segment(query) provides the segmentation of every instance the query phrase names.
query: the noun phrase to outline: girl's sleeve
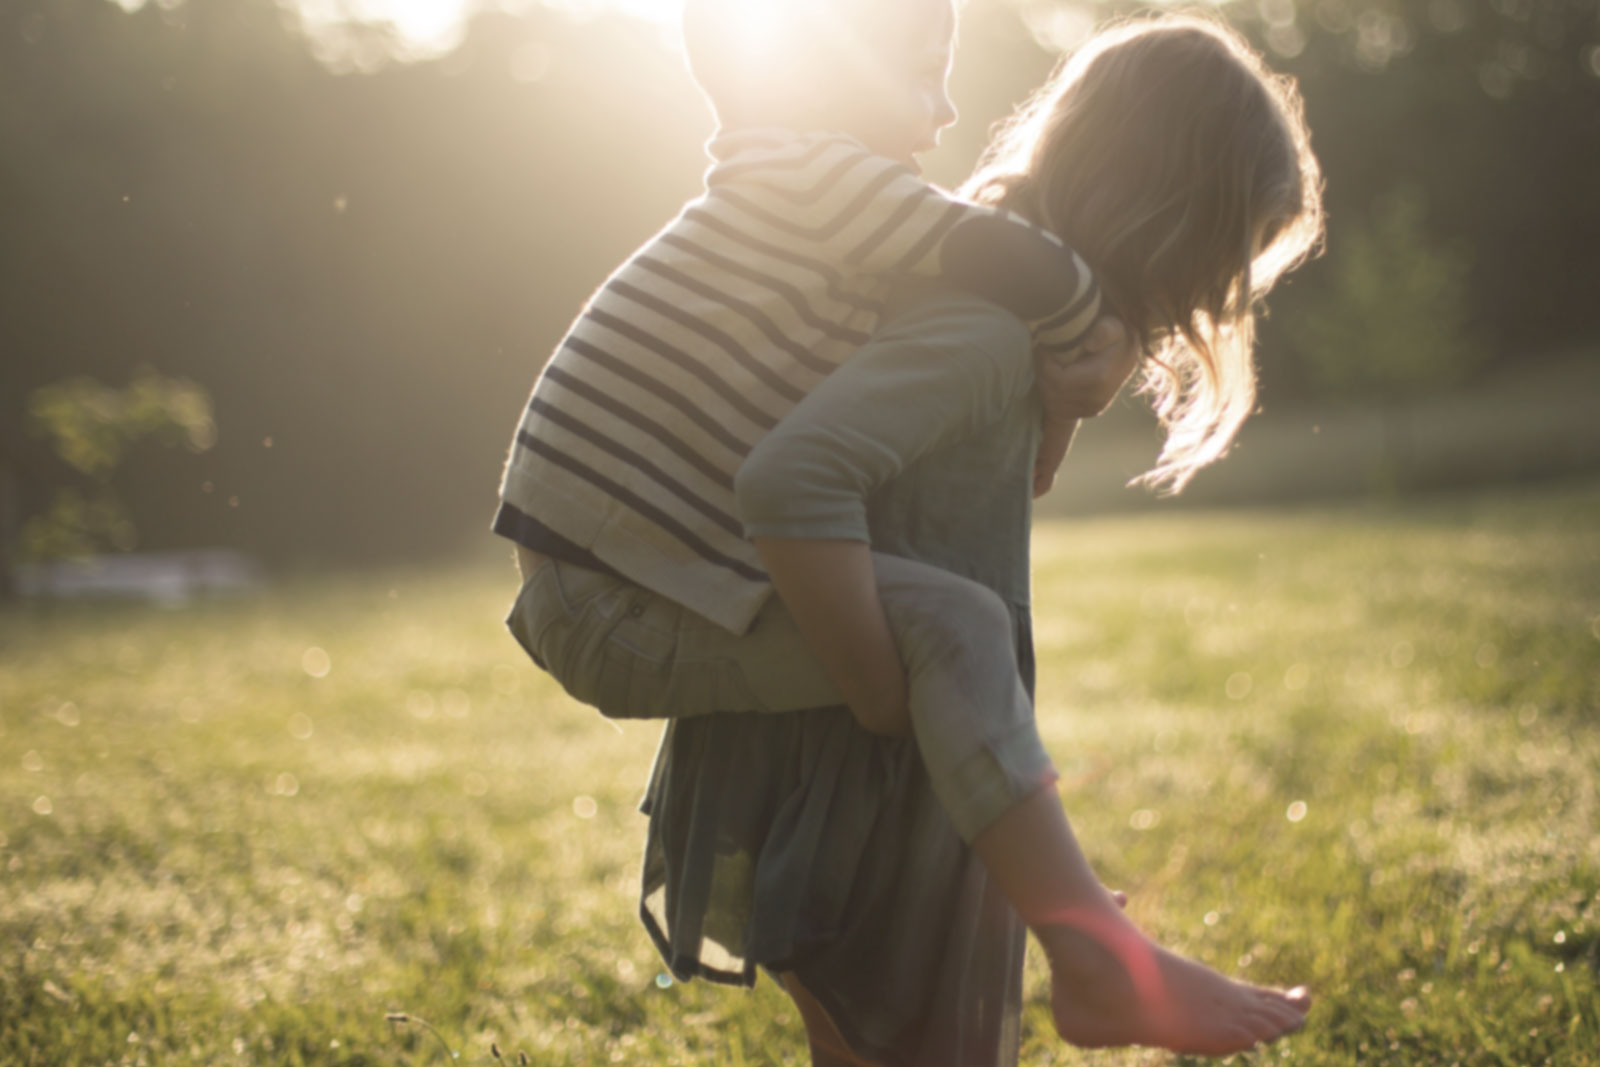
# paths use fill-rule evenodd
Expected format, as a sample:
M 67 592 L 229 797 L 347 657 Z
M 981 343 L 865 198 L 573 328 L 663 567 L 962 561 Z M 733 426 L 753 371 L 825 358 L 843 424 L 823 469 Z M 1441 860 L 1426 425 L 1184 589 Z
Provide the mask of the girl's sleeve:
M 969 436 L 998 420 L 1026 396 L 1032 384 L 1033 361 L 1029 331 L 1015 316 L 988 301 L 958 293 L 923 299 L 885 325 L 876 336 L 800 402 L 749 454 L 734 480 L 738 506 L 747 536 L 869 541 L 866 497 L 924 454 Z
M 709 192 L 737 208 L 765 236 L 835 271 L 861 274 L 935 278 L 996 303 L 1030 325 L 1041 354 L 1071 359 L 1099 312 L 1100 290 L 1087 264 L 1058 238 L 1010 213 L 960 200 L 921 180 L 904 165 L 871 153 L 850 137 L 830 134 L 798 139 L 774 154 L 716 168 L 708 177 Z

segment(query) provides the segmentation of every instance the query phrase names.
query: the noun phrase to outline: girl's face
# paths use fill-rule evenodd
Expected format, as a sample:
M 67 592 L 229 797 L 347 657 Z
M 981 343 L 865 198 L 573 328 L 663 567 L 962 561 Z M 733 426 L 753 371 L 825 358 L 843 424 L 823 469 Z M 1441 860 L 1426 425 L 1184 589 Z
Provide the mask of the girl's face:
M 940 130 L 956 121 L 957 114 L 948 94 L 947 81 L 952 57 L 955 20 L 950 0 L 905 0 L 906 16 L 880 50 L 883 76 L 880 89 L 861 102 L 850 131 L 872 151 L 917 169 L 916 156 L 937 146 Z

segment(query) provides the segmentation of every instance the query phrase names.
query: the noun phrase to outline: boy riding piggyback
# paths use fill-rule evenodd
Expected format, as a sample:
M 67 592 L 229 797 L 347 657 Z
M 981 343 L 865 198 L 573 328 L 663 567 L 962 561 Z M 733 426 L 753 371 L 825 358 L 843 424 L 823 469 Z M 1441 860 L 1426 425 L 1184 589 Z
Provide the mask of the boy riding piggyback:
M 1098 313 L 1098 290 L 1087 267 L 1055 238 L 1001 213 L 955 200 L 917 178 L 914 160 L 955 117 L 945 92 L 951 14 L 945 0 L 827 0 L 807 3 L 691 0 L 685 21 L 692 68 L 720 116 L 704 193 L 622 265 L 591 299 L 539 379 L 511 450 L 495 530 L 535 553 L 612 574 L 661 595 L 734 633 L 746 632 L 772 588 L 738 517 L 733 478 L 746 454 L 787 411 L 870 336 L 891 286 L 910 277 L 936 278 L 992 299 L 1034 325 L 1042 361 L 1060 362 L 1076 354 Z M 1047 419 L 1049 447 L 1061 451 L 1083 406 L 1069 399 Z M 932 33 L 904 33 L 907 21 L 929 24 Z M 752 12 L 772 21 L 751 26 Z
M 982 585 L 904 558 L 864 552 L 808 581 L 786 576 L 789 602 L 774 597 L 769 565 L 741 524 L 737 475 L 747 455 L 787 413 L 873 333 L 889 292 L 910 280 L 955 286 L 990 299 L 1033 325 L 1044 414 L 1036 489 L 1054 474 L 1078 417 L 1104 408 L 1130 369 L 1073 374 L 1129 352 L 1120 324 L 1099 317 L 1097 285 L 1086 266 L 1056 238 L 1012 216 L 955 199 L 919 179 L 914 160 L 955 117 L 945 89 L 954 25 L 950 0 L 689 0 L 685 32 L 694 72 L 720 116 L 705 191 L 614 273 L 587 304 L 538 379 L 510 450 L 494 530 L 515 542 L 525 581 L 507 624 L 531 657 L 575 697 L 610 716 L 671 718 L 718 712 L 784 712 L 845 703 L 868 731 L 915 735 L 936 793 L 967 841 L 1057 776 L 1039 738 L 1004 603 Z M 753 10 L 774 21 L 761 27 L 740 24 Z M 1088 347 L 1100 348 L 1096 360 L 1072 361 Z

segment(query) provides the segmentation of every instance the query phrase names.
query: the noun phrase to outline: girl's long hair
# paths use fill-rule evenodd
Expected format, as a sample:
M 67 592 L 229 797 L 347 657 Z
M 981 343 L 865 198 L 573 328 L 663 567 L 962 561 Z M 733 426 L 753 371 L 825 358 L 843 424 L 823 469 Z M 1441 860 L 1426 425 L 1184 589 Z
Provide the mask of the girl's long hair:
M 1155 467 L 1136 480 L 1168 492 L 1179 492 L 1196 471 L 1224 455 L 1255 402 L 1255 370 L 1252 355 L 1255 306 L 1276 281 L 1318 248 L 1322 232 L 1321 178 L 1294 83 L 1269 71 L 1241 36 L 1212 21 L 1185 15 L 1127 22 L 1099 33 L 1064 61 L 1046 85 L 1003 127 L 963 192 L 978 201 L 1008 208 L 1061 236 L 1097 270 L 1109 306 L 1147 349 L 1140 382 L 1167 434 Z

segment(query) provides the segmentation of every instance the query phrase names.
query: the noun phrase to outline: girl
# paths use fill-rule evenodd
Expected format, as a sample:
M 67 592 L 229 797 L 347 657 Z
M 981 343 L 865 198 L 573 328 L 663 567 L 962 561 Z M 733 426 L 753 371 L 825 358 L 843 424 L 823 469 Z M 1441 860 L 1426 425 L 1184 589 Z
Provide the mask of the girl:
M 999 887 L 1039 936 L 1051 965 L 1053 1018 L 1063 1038 L 1081 1045 L 1144 1044 L 1217 1055 L 1276 1038 L 1302 1025 L 1309 999 L 1243 985 L 1157 947 L 1120 914 L 1079 851 L 1053 788 L 1033 789 L 972 837 L 970 855 L 932 804 L 934 788 L 912 746 L 867 736 L 838 710 L 769 715 L 719 715 L 670 723 L 649 791 L 644 916 L 675 971 L 749 982 L 758 963 L 780 973 L 802 1009 L 816 1061 L 969 1065 L 1014 1061 L 1022 933 L 989 886 Z M 1251 330 L 1255 301 L 1313 248 L 1320 233 L 1320 181 L 1295 93 L 1232 33 L 1200 20 L 1163 18 L 1104 32 L 1075 54 L 994 145 L 968 192 L 1055 231 L 1095 264 L 1106 296 L 1149 352 L 1143 383 L 1169 433 L 1150 483 L 1175 488 L 1224 452 L 1253 401 Z M 875 612 L 868 546 L 957 572 L 990 587 L 1005 603 L 1024 682 L 1031 682 L 1026 565 L 1029 471 L 1037 438 L 1026 333 L 994 307 L 954 294 L 908 292 L 871 342 L 813 392 L 753 451 L 739 477 L 744 521 L 805 640 L 841 685 L 892 685 L 901 669 Z

